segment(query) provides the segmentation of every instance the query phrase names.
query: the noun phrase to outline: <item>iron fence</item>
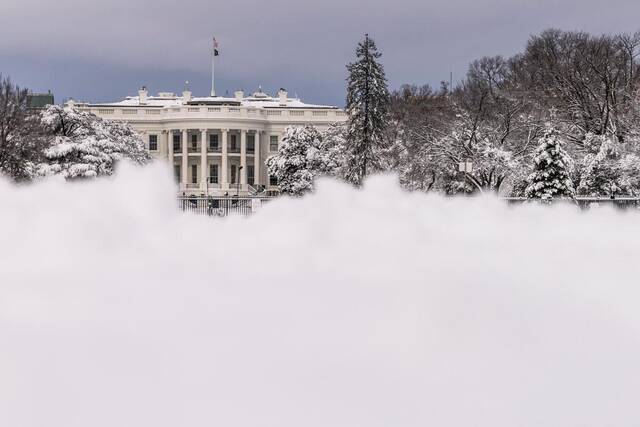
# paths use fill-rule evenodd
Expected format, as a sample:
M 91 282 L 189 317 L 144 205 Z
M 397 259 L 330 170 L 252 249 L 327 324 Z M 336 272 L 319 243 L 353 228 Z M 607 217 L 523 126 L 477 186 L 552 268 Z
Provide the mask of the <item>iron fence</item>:
M 552 199 L 544 202 L 538 199 L 533 199 L 509 197 L 510 198 L 503 198 L 509 205 L 515 205 L 530 202 L 538 203 L 561 204 L 571 204 L 576 206 L 583 210 L 587 210 L 594 207 L 607 206 L 625 210 L 630 209 L 640 209 L 640 198 L 624 197 L 617 197 L 613 198 L 609 197 L 603 197 L 599 198 L 595 197 L 578 197 L 571 199 Z
M 177 201 L 179 210 L 192 213 L 210 216 L 225 217 L 231 215 L 242 215 L 247 216 L 259 210 L 262 205 L 272 199 L 271 197 L 232 197 L 178 197 Z

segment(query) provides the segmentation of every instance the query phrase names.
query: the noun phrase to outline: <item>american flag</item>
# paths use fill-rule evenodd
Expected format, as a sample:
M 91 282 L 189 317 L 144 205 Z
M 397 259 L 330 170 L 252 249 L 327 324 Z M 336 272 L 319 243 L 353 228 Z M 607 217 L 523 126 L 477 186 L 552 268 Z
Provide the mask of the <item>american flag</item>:
M 218 52 L 219 45 L 217 41 L 214 36 L 213 41 L 214 56 L 219 56 L 219 50 Z

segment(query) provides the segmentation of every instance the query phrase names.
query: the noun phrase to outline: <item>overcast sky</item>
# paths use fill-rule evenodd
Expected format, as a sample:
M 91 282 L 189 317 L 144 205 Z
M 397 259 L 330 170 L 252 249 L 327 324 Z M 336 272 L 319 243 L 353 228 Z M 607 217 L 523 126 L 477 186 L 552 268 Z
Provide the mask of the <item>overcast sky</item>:
M 633 0 L 333 0 L 314 1 L 294 0 L 116 0 L 101 1 L 81 0 L 2 0 L 0 19 L 0 72 L 10 75 L 14 81 L 35 91 L 53 90 L 58 101 L 68 97 L 90 101 L 110 101 L 136 92 L 139 86 L 146 85 L 152 93 L 166 90 L 180 92 L 188 79 L 195 94 L 204 95 L 210 91 L 210 58 L 211 38 L 214 34 L 219 41 L 221 54 L 217 63 L 217 90 L 222 95 L 240 88 L 251 92 L 260 84 L 271 93 L 282 87 L 310 102 L 344 105 L 345 64 L 352 59 L 355 43 L 368 31 L 378 43 L 392 89 L 407 83 L 436 85 L 453 71 L 455 80 L 462 77 L 470 60 L 487 55 L 510 55 L 522 49 L 529 36 L 546 28 L 579 29 L 597 33 L 610 32 L 633 32 L 640 29 L 640 2 Z

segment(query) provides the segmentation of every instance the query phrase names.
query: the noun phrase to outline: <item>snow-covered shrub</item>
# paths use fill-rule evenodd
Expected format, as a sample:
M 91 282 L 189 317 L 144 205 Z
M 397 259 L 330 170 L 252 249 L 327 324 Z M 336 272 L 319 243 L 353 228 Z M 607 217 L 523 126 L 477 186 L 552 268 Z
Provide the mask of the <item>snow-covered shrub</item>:
M 44 155 L 46 161 L 37 166 L 37 174 L 42 176 L 59 174 L 68 179 L 87 178 L 113 174 L 118 160 L 125 159 L 138 164 L 145 164 L 150 161 L 150 157 L 141 138 L 128 123 L 105 120 L 87 112 L 79 111 L 73 108 L 54 105 L 49 107 L 42 111 L 41 118 L 43 124 L 53 140 L 51 146 L 45 150 Z

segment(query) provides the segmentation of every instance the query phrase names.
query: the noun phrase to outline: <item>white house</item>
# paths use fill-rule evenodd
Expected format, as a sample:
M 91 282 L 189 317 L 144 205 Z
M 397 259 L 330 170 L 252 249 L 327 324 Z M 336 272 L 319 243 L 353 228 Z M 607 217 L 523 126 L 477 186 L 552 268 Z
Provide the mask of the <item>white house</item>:
M 266 174 L 265 160 L 277 150 L 286 126 L 311 124 L 323 130 L 333 123 L 347 121 L 346 113 L 337 107 L 307 104 L 295 98 L 289 98 L 286 91 L 282 88 L 275 98 L 260 90 L 247 97 L 242 91 L 235 92 L 235 97 L 192 97 L 191 91 L 186 91 L 180 96 L 167 92 L 161 92 L 156 96 L 150 96 L 147 89 L 143 87 L 136 96 L 130 96 L 119 102 L 100 104 L 70 103 L 80 109 L 91 112 L 103 118 L 127 121 L 141 134 L 150 152 L 154 157 L 167 160 L 172 165 L 180 193 L 200 195 L 245 195 L 253 193 L 258 189 L 277 190 L 277 182 Z

